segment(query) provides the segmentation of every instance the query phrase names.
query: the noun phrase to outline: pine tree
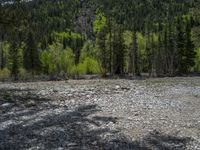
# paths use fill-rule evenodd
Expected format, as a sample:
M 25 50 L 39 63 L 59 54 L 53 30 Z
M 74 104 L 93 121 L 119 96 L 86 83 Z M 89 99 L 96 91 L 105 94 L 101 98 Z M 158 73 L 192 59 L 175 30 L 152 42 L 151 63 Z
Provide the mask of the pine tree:
M 169 64 L 169 76 L 174 76 L 175 74 L 175 66 L 174 66 L 176 59 L 175 61 L 176 57 L 176 45 L 175 32 L 174 25 L 172 21 L 169 25 L 169 37 L 168 50 L 169 56 L 168 54 Z
M 122 33 L 123 33 L 121 28 L 119 26 L 119 29 L 116 29 L 113 39 L 113 49 L 114 61 L 113 63 L 114 73 L 118 75 L 124 75 L 125 65 L 125 48 L 124 41 Z
M 184 26 L 182 17 L 179 17 L 177 23 L 177 28 L 176 26 L 177 30 L 176 28 L 177 32 L 177 71 L 179 74 L 183 73 L 185 69 L 184 70 L 185 64 L 184 56 L 185 54 L 185 42 L 186 42 L 184 30 Z
M 99 52 L 99 57 L 101 64 L 103 76 L 105 76 L 108 70 L 108 57 L 106 49 L 106 29 L 104 28 L 103 27 L 102 31 L 99 32 L 97 36 L 97 44 Z
M 0 69 L 4 69 L 5 67 L 5 63 L 6 59 L 5 61 L 5 57 L 4 54 L 5 56 L 4 51 L 3 46 L 4 48 L 3 44 L 4 46 L 4 39 L 3 34 L 0 39 Z
M 37 46 L 43 49 L 47 49 L 49 44 L 53 44 L 57 40 L 53 35 L 54 32 L 71 32 L 81 35 L 78 38 L 74 37 L 72 39 L 73 34 L 63 38 L 59 41 L 65 48 L 69 47 L 73 49 L 76 65 L 80 64 L 79 59 L 84 41 L 89 40 L 96 41 L 97 46 L 101 46 L 101 63 L 106 72 L 121 74 L 124 72 L 124 59 L 127 59 L 125 55 L 126 53 L 123 49 L 124 42 L 121 36 L 123 30 L 125 30 L 133 32 L 132 43 L 133 45 L 132 50 L 129 46 L 130 58 L 130 64 L 126 64 L 130 66 L 131 73 L 135 75 L 140 75 L 140 70 L 144 71 L 148 70 L 151 75 L 156 70 L 157 73 L 161 72 L 166 75 L 171 76 L 178 73 L 188 72 L 193 64 L 193 59 L 195 54 L 193 54 L 193 46 L 191 38 L 191 31 L 192 26 L 189 27 L 183 20 L 183 15 L 187 16 L 188 13 L 191 7 L 195 7 L 193 11 L 194 15 L 196 28 L 195 32 L 195 45 L 197 49 L 199 46 L 199 39 L 198 35 L 199 27 L 199 5 L 194 6 L 194 4 L 200 4 L 197 1 L 193 4 L 187 0 L 179 1 L 181 0 L 166 0 L 162 1 L 156 0 L 116 0 L 89 0 L 85 1 L 81 0 L 55 1 L 51 0 L 43 1 L 19 1 L 19 0 L 5 5 L 0 2 L 0 26 L 5 26 L 5 39 L 1 42 L 8 41 L 12 46 L 13 41 L 8 39 L 13 37 L 11 30 L 13 28 L 22 33 L 22 38 L 19 43 L 25 42 L 27 47 L 24 51 L 24 66 L 28 71 L 35 72 L 40 69 L 38 64 L 38 51 Z M 98 18 L 97 10 L 99 10 L 103 15 L 107 29 L 106 33 L 102 36 L 94 33 L 93 28 L 95 18 Z M 140 56 L 141 52 L 139 43 L 137 38 L 136 33 L 142 33 L 146 37 L 146 50 L 140 60 Z M 161 35 L 159 43 L 153 39 L 154 34 L 156 38 Z M 158 23 L 162 24 L 164 26 L 158 30 Z M 148 33 L 145 33 L 145 27 L 148 23 Z M 158 61 L 162 61 L 162 65 L 156 65 Z M 4 53 L 0 53 L 0 56 L 3 57 Z M 28 36 L 25 35 L 30 31 L 33 33 L 28 33 Z M 180 19 L 178 22 L 176 18 Z M 140 63 L 141 60 L 145 62 Z M 129 61 L 125 60 L 126 63 Z
M 147 33 L 146 48 L 145 52 L 146 50 L 147 63 L 146 61 L 147 65 L 147 70 L 149 74 L 149 77 L 151 73 L 152 63 L 151 59 L 152 55 L 151 43 L 150 39 L 150 35 L 151 34 Z
M 186 43 L 185 52 L 185 66 L 183 71 L 185 71 L 182 73 L 189 73 L 191 70 L 191 66 L 192 68 L 195 64 L 195 57 L 196 55 L 194 43 L 193 44 L 191 33 L 191 20 L 190 18 L 187 22 L 186 27 L 186 40 L 185 45 Z
M 133 68 L 133 76 L 140 76 L 139 60 L 139 57 L 138 44 L 136 31 L 134 29 L 133 34 L 133 43 L 132 54 Z
M 26 41 L 27 46 L 24 52 L 24 58 L 23 60 L 24 68 L 29 71 L 33 74 L 37 71 L 38 71 L 38 70 L 40 66 L 39 56 L 39 52 L 37 46 L 34 36 L 33 32 L 31 30 L 28 34 L 27 43 Z
M 164 60 L 164 56 L 163 58 L 164 54 L 164 51 L 162 37 L 162 33 L 161 33 L 159 34 L 158 35 L 158 40 L 157 51 L 158 49 L 156 56 L 156 74 L 159 76 L 163 76 L 164 74 L 164 62 L 165 64 Z
M 19 45 L 16 40 L 13 40 L 13 44 L 12 42 L 10 50 L 9 54 L 10 52 L 11 66 L 11 74 L 14 78 L 14 80 L 18 80 L 18 77 L 20 65 L 20 58 L 19 49 Z
M 186 19 L 186 23 L 183 23 L 183 21 L 179 20 L 177 24 L 177 39 L 178 63 L 178 70 L 179 74 L 186 74 L 190 72 L 192 66 L 193 67 L 195 64 L 195 57 L 196 55 L 194 43 L 193 44 L 191 33 L 192 32 L 191 25 L 191 19 Z

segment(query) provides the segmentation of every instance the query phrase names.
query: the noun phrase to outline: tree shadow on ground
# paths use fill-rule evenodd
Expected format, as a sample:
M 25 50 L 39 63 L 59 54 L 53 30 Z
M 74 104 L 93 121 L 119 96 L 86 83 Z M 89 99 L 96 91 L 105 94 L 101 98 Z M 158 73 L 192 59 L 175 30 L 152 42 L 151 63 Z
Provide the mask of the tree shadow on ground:
M 154 150 L 185 150 L 187 145 L 187 143 L 192 139 L 185 137 L 180 137 L 164 134 L 155 130 L 156 131 L 154 131 L 150 133 L 145 137 L 144 137 L 142 141 L 142 145 L 145 145 L 146 148 Z
M 10 105 L 9 108 L 0 113 L 0 149 L 4 150 L 33 149 L 59 149 L 82 150 L 146 150 L 184 150 L 189 139 L 187 138 L 181 138 L 173 136 L 161 134 L 162 133 L 156 131 L 148 134 L 146 137 L 133 141 L 124 135 L 118 130 L 110 128 L 110 124 L 114 124 L 118 121 L 118 118 L 99 116 L 95 114 L 102 110 L 96 105 L 86 105 L 80 106 L 72 110 L 65 107 L 56 106 L 51 104 L 51 100 L 47 99 L 43 99 L 36 96 L 25 95 L 21 96 L 12 95 L 10 91 L 13 105 Z M 29 100 L 34 101 L 34 105 L 28 105 Z M 4 92 L 0 91 L 0 96 L 2 99 Z M 0 103 L 1 104 L 5 103 L 5 100 Z M 18 101 L 16 105 L 14 100 Z M 22 90 L 17 92 L 23 92 Z M 7 91 L 9 93 L 8 88 Z

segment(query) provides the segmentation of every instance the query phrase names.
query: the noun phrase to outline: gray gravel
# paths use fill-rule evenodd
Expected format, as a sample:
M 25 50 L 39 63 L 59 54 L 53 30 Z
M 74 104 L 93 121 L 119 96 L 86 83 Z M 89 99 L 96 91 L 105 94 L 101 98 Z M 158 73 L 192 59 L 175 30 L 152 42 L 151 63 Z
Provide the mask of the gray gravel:
M 54 149 L 61 150 L 65 149 L 74 150 L 94 150 L 98 149 L 103 150 L 159 150 L 200 150 L 200 78 L 170 78 L 143 80 L 136 81 L 134 80 L 90 80 L 51 82 L 19 83 L 0 83 L 0 149 L 10 150 L 27 149 L 33 150 L 38 149 Z

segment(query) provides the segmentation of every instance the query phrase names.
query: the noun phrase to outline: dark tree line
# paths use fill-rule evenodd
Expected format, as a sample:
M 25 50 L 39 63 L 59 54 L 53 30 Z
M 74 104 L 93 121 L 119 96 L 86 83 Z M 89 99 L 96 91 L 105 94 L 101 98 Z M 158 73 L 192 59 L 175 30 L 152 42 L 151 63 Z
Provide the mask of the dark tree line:
M 49 0 L 17 1 L 10 2 L 6 1 L 1 1 L 0 10 L 0 61 L 1 71 L 5 68 L 9 69 L 11 74 L 17 79 L 20 69 L 23 68 L 32 75 L 44 73 L 51 74 L 63 72 L 69 74 L 98 73 L 123 76 L 129 74 L 135 76 L 139 76 L 144 72 L 149 73 L 150 77 L 159 76 L 173 76 L 187 74 L 193 71 L 199 71 L 197 66 L 200 62 L 197 60 L 199 36 L 195 33 L 199 28 L 199 2 L 194 0 L 186 0 L 182 1 L 176 0 L 165 0 L 161 1 L 157 0 L 129 0 L 125 1 L 121 0 L 70 0 L 66 1 L 62 0 Z

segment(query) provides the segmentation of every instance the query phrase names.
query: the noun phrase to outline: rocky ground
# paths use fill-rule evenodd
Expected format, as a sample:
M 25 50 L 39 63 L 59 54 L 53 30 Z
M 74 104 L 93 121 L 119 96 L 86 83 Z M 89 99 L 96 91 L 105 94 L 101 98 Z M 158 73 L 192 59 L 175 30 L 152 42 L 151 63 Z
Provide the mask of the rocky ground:
M 132 150 L 200 150 L 200 78 L 196 77 L 192 78 L 170 78 L 143 80 L 90 80 L 28 83 L 0 83 L 0 149 L 10 150 L 27 149 L 33 150 L 38 149 L 52 149 L 63 150 L 63 149 L 76 150 Z

